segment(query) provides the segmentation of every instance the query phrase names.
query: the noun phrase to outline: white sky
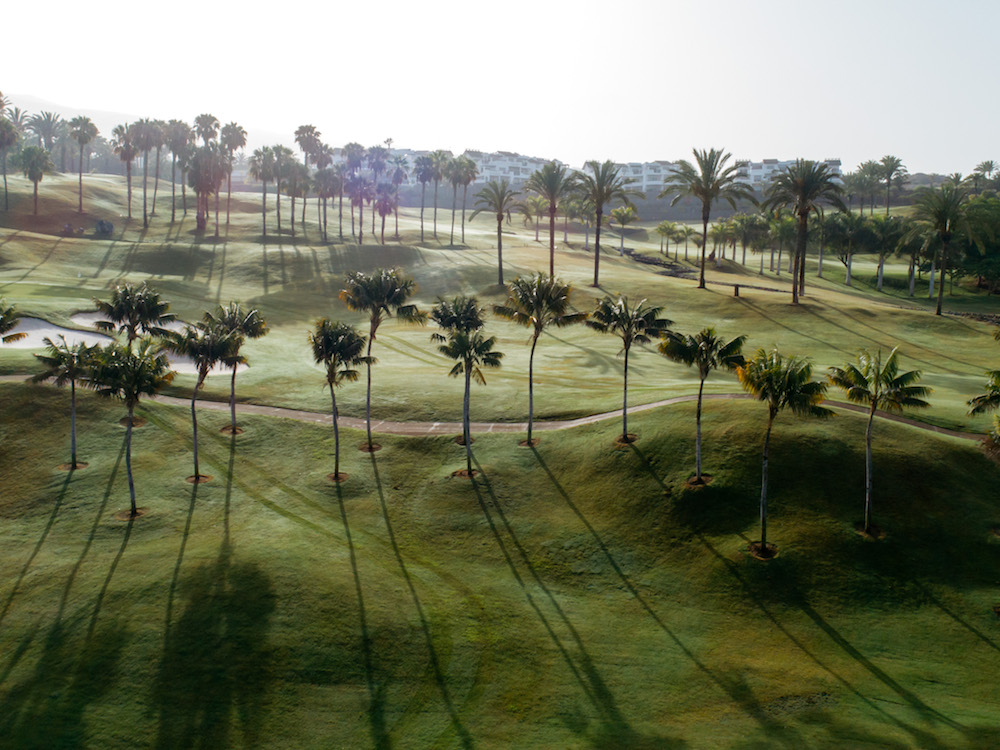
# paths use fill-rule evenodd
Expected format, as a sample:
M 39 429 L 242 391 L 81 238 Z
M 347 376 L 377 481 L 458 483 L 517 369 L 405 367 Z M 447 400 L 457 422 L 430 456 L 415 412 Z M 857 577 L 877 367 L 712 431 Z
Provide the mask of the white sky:
M 507 150 L 579 164 L 588 159 L 627 161 L 688 158 L 693 147 L 724 147 L 740 158 L 843 158 L 845 169 L 892 152 L 912 171 L 970 172 L 978 161 L 1000 158 L 996 140 L 1000 100 L 995 84 L 1000 4 L 992 0 L 704 0 L 493 0 L 430 0 L 234 2 L 175 0 L 163 3 L 108 0 L 85 6 L 52 0 L 41 17 L 35 3 L 17 2 L 5 8 L 0 91 L 23 108 L 28 97 L 48 101 L 65 116 L 72 109 L 113 111 L 124 116 L 191 119 L 202 111 L 245 126 L 252 146 L 281 139 L 292 146 L 295 127 L 313 123 L 333 147 L 355 140 L 368 147 L 392 136 L 396 148 Z

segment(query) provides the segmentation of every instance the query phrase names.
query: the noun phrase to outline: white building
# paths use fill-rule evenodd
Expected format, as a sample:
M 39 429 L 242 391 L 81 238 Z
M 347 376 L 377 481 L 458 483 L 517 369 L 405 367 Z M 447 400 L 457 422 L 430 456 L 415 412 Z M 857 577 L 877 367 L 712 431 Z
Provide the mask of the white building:
M 766 188 L 774 175 L 794 165 L 796 160 L 765 159 L 759 162 L 747 160 L 737 160 L 736 165 L 738 169 L 738 179 L 749 184 L 756 190 L 762 190 Z M 837 158 L 823 160 L 837 181 L 841 181 L 841 160 Z

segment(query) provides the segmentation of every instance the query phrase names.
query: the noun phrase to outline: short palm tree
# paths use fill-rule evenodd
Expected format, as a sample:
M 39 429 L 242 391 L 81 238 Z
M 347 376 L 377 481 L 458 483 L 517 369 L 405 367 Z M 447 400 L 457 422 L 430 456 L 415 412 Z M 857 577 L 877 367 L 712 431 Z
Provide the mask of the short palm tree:
M 238 345 L 239 335 L 225 328 L 200 322 L 186 327 L 183 333 L 170 336 L 166 341 L 166 348 L 175 353 L 189 358 L 197 369 L 197 379 L 192 393 L 190 410 L 192 419 L 194 472 L 189 481 L 196 483 L 207 481 L 212 477 L 200 474 L 199 467 L 198 434 L 196 404 L 197 394 L 211 370 L 222 361 L 233 357 Z
M 725 200 L 735 209 L 739 200 L 755 201 L 749 185 L 738 180 L 738 171 L 735 164 L 727 165 L 731 155 L 723 150 L 713 148 L 708 150 L 694 150 L 695 164 L 681 160 L 667 179 L 659 197 L 673 195 L 671 206 L 687 195 L 701 202 L 701 214 L 703 225 L 699 288 L 706 288 L 705 277 L 705 267 L 708 227 L 713 203 L 719 200 Z
M 629 187 L 631 181 L 622 175 L 620 166 L 609 160 L 602 163 L 593 160 L 586 163 L 585 170 L 577 175 L 578 185 L 578 193 L 587 204 L 592 207 L 595 217 L 595 248 L 594 287 L 599 287 L 600 235 L 605 206 L 610 202 L 618 200 L 629 205 L 632 197 L 645 198 L 641 192 Z
M 737 368 L 737 376 L 744 389 L 768 405 L 768 420 L 763 449 L 761 494 L 760 503 L 761 538 L 755 548 L 762 557 L 772 556 L 767 541 L 767 504 L 769 448 L 773 423 L 778 414 L 787 407 L 797 414 L 827 417 L 833 413 L 820 405 L 826 390 L 827 384 L 811 380 L 812 372 L 810 363 L 806 360 L 794 357 L 785 357 L 776 350 L 767 351 L 761 348 L 753 356 Z
M 373 363 L 372 357 L 363 355 L 366 343 L 365 337 L 358 333 L 354 327 L 346 323 L 332 322 L 326 317 L 316 322 L 315 329 L 309 336 L 315 362 L 324 366 L 332 404 L 332 418 L 335 440 L 335 460 L 334 473 L 329 477 L 337 483 L 347 477 L 339 471 L 339 438 L 338 411 L 335 394 L 335 389 L 346 382 L 356 382 L 359 376 L 356 366 Z
M 623 256 L 624 248 L 625 227 L 634 221 L 639 219 L 638 213 L 634 206 L 628 205 L 624 205 L 613 209 L 610 213 L 610 218 L 611 222 L 618 223 L 620 230 L 620 247 L 619 254 Z
M 925 244 L 930 245 L 935 239 L 938 243 L 938 260 L 937 265 L 943 277 L 947 270 L 950 259 L 951 241 L 958 233 L 969 239 L 975 239 L 976 233 L 969 220 L 968 211 L 968 194 L 966 190 L 956 185 L 946 183 L 936 190 L 925 188 L 920 190 L 915 201 L 912 216 L 916 221 L 911 233 L 920 233 L 925 238 Z M 935 315 L 942 315 L 944 284 L 940 283 Z
M 536 194 L 547 202 L 547 211 L 549 218 L 549 240 L 550 260 L 549 277 L 554 276 L 555 222 L 555 218 L 561 204 L 571 196 L 577 187 L 576 176 L 562 164 L 552 161 L 532 173 L 525 184 L 525 190 Z
M 475 297 L 458 296 L 452 300 L 440 300 L 430 313 L 430 317 L 443 329 L 444 333 L 432 333 L 432 340 L 440 342 L 439 351 L 446 356 L 458 361 L 448 374 L 453 377 L 464 376 L 463 423 L 463 438 L 467 460 L 467 476 L 473 477 L 471 446 L 470 415 L 470 402 L 471 382 L 473 378 L 480 384 L 486 385 L 482 367 L 499 368 L 503 354 L 494 350 L 496 337 L 486 338 L 481 330 L 483 325 L 482 315 L 483 311 Z
M 502 226 L 505 219 L 509 223 L 511 219 L 511 214 L 520 208 L 517 198 L 520 193 L 512 189 L 508 180 L 504 178 L 498 181 L 491 180 L 479 191 L 475 194 L 476 202 L 476 207 L 471 217 L 473 219 L 480 213 L 485 212 L 493 214 L 497 222 L 498 270 L 498 284 L 503 286 L 502 233 Z
M 127 336 L 127 344 L 130 348 L 141 332 L 149 335 L 161 337 L 167 336 L 169 332 L 164 326 L 176 320 L 176 316 L 169 312 L 169 304 L 161 299 L 159 294 L 144 282 L 137 287 L 129 281 L 116 286 L 112 291 L 110 301 L 94 300 L 98 312 L 107 320 L 97 321 L 96 326 L 99 330 L 107 332 L 125 332 Z
M 914 384 L 921 378 L 921 372 L 916 370 L 900 373 L 897 358 L 897 348 L 893 348 L 883 361 L 881 349 L 873 353 L 862 349 L 858 354 L 856 362 L 840 367 L 830 367 L 829 383 L 844 390 L 850 401 L 868 406 L 868 417 L 865 436 L 866 444 L 865 477 L 864 534 L 871 534 L 872 484 L 872 436 L 875 413 L 880 409 L 894 413 L 901 413 L 904 407 L 919 408 L 930 406 L 922 397 L 929 395 L 931 389 Z
M 719 369 L 734 370 L 745 362 L 741 352 L 746 336 L 739 336 L 727 342 L 718 336 L 714 328 L 707 327 L 693 336 L 670 331 L 665 334 L 659 346 L 659 352 L 672 361 L 684 364 L 688 366 L 696 365 L 699 373 L 699 386 L 696 413 L 696 474 L 694 482 L 703 485 L 701 451 L 702 440 L 701 420 L 704 384 L 711 371 Z
M 4 344 L 11 343 L 21 340 L 27 336 L 24 332 L 10 333 L 13 329 L 17 327 L 20 321 L 20 317 L 13 305 L 7 305 L 6 300 L 0 297 L 0 343 Z
M 82 190 L 82 182 L 83 160 L 85 147 L 98 136 L 98 129 L 88 116 L 79 116 L 72 119 L 69 124 L 71 137 L 77 142 L 79 149 L 79 181 L 78 204 L 78 213 L 83 213 Z
M 908 172 L 901 159 L 893 155 L 885 155 L 879 162 L 881 179 L 885 182 L 886 190 L 886 216 L 889 216 L 890 206 L 889 208 L 891 190 L 893 183 L 897 182 L 901 183 L 907 175 Z
M 660 317 L 662 307 L 647 305 L 645 298 L 634 305 L 630 305 L 627 297 L 620 294 L 617 298 L 607 295 L 597 302 L 595 310 L 591 313 L 586 325 L 600 332 L 616 335 L 622 340 L 623 345 L 618 354 L 624 356 L 623 405 L 623 422 L 621 442 L 626 443 L 633 442 L 635 438 L 628 433 L 627 424 L 627 392 L 629 352 L 633 344 L 648 344 L 655 338 L 666 333 L 673 321 Z
M 64 386 L 69 382 L 71 395 L 71 461 L 69 465 L 72 471 L 87 465 L 79 463 L 77 457 L 76 424 L 76 385 L 78 381 L 86 381 L 90 376 L 98 346 L 87 346 L 83 341 L 70 346 L 64 336 L 60 335 L 57 343 L 48 338 L 43 339 L 48 349 L 47 353 L 34 355 L 46 369 L 32 378 L 32 382 L 41 382 L 51 379 L 59 386 Z
M 825 163 L 800 159 L 773 177 L 762 206 L 767 210 L 790 207 L 797 218 L 797 237 L 792 269 L 792 304 L 798 304 L 804 281 L 804 268 L 808 234 L 810 213 L 819 210 L 821 203 L 828 203 L 843 212 L 848 211 L 842 199 L 843 190 L 836 176 Z
M 236 422 L 235 389 L 237 370 L 240 365 L 248 366 L 249 362 L 241 352 L 242 345 L 246 339 L 259 339 L 268 333 L 267 323 L 258 308 L 244 309 L 238 301 L 231 301 L 225 306 L 218 306 L 215 312 L 206 312 L 203 319 L 205 324 L 214 327 L 220 327 L 236 336 L 231 354 L 220 361 L 223 365 L 232 369 L 230 403 L 231 423 L 227 431 L 231 434 L 237 434 L 241 431 Z
M 415 292 L 415 281 L 403 276 L 395 269 L 376 269 L 370 275 L 359 271 L 350 272 L 345 281 L 345 287 L 338 296 L 350 310 L 369 313 L 369 330 L 366 353 L 367 382 L 366 409 L 367 451 L 375 450 L 371 434 L 371 367 L 374 362 L 371 353 L 378 329 L 383 320 L 395 314 L 400 320 L 423 324 L 427 316 L 412 304 L 407 304 L 407 300 Z
M 526 445 L 531 446 L 538 442 L 532 438 L 533 420 L 533 360 L 536 346 L 541 335 L 548 326 L 563 327 L 586 320 L 587 313 L 571 312 L 569 307 L 571 286 L 554 277 L 539 273 L 527 278 L 518 277 L 507 286 L 508 298 L 504 304 L 494 305 L 493 312 L 500 317 L 531 329 L 531 349 L 529 357 L 529 415 Z
M 97 353 L 91 382 L 97 393 L 102 396 L 116 398 L 124 402 L 128 411 L 126 426 L 126 461 L 132 518 L 138 515 L 131 459 L 131 445 L 135 408 L 140 402 L 142 396 L 153 396 L 171 382 L 174 374 L 165 355 L 160 351 L 160 345 L 147 336 L 138 341 L 134 351 L 129 347 L 111 344 Z
M 20 156 L 22 171 L 25 177 L 33 183 L 33 214 L 38 215 L 38 186 L 46 172 L 51 172 L 54 168 L 49 153 L 44 148 L 35 146 L 28 146 L 22 149 Z

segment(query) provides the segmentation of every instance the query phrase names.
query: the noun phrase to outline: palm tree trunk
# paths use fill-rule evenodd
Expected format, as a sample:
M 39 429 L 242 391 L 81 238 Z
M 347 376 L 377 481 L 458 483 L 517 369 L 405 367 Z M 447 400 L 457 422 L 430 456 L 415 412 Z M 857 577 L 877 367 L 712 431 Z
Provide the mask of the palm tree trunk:
M 472 477 L 472 461 L 470 425 L 470 402 L 471 380 L 471 364 L 467 359 L 465 362 L 465 388 L 463 406 L 463 438 L 465 446 L 467 461 L 467 471 L 470 478 Z
M 281 234 L 281 211 L 280 188 L 280 179 L 278 175 L 275 176 L 276 186 L 275 194 L 276 200 L 276 213 L 277 233 Z
M 465 228 L 466 216 L 467 194 L 468 184 L 463 185 L 463 200 L 461 226 L 461 239 L 463 246 L 465 243 Z M 398 227 L 397 229 L 397 236 L 398 234 Z M 398 214 L 397 216 L 397 222 L 398 220 Z
M 293 192 L 291 195 L 291 209 L 290 213 L 291 231 L 291 236 L 294 237 L 295 235 L 295 207 L 296 197 Z
M 201 386 L 204 380 L 204 376 L 200 375 L 193 392 L 191 402 L 191 410 L 193 433 L 194 480 L 196 484 L 200 476 L 198 454 L 198 438 L 196 408 L 196 398 L 198 390 Z
M 533 338 L 529 358 L 529 417 L 527 435 L 527 441 L 529 448 L 532 444 L 533 416 L 533 359 L 538 338 L 540 332 L 537 330 Z
M 6 148 L 3 152 L 2 161 L 2 167 L 4 187 L 4 207 L 5 211 L 9 210 L 7 177 L 7 152 Z
M 143 168 L 143 226 L 148 228 L 147 199 L 148 166 L 148 157 L 149 153 L 148 151 L 144 153 Z
M 504 283 L 503 279 L 502 256 L 502 224 L 503 216 L 501 213 L 497 220 L 497 231 L 498 253 L 498 284 L 502 287 Z
M 424 219 L 425 199 L 426 183 L 422 182 L 420 217 L 421 238 L 421 242 L 424 243 Z
M 594 278 L 593 287 L 599 287 L 599 272 L 600 250 L 600 235 L 601 223 L 603 212 L 599 207 L 596 212 L 595 237 L 595 255 Z
M 375 206 L 375 202 L 373 199 L 370 203 L 371 223 L 371 233 L 374 237 L 375 231 L 375 215 L 376 211 Z
M 930 271 L 929 276 L 929 288 L 928 299 L 934 299 L 936 269 L 937 267 L 936 262 L 936 258 L 932 258 L 932 262 Z
M 182 179 L 181 183 L 182 187 L 182 200 L 183 216 L 186 216 L 187 212 L 186 193 L 186 174 L 187 170 L 182 167 Z
M 232 181 L 231 170 L 230 166 L 230 172 L 227 176 L 227 193 L 226 216 L 226 226 L 230 226 L 231 202 L 231 183 Z M 154 205 L 155 203 L 155 190 L 154 192 Z
M 550 202 L 549 215 L 550 249 L 550 276 L 554 276 L 554 260 L 555 238 L 555 228 L 556 206 L 555 202 Z
M 384 232 L 385 228 L 386 218 L 385 214 L 381 214 L 381 222 L 380 241 L 383 246 L 385 244 L 384 239 Z
M 628 442 L 627 419 L 627 391 L 628 369 L 628 362 L 629 348 L 625 346 L 624 353 L 624 366 L 623 389 L 623 423 L 622 442 Z
M 340 475 L 339 468 L 339 436 L 338 413 L 335 396 L 335 390 L 333 384 L 329 383 L 332 405 L 332 421 L 334 430 L 335 442 L 335 463 L 334 480 L 337 481 Z
M 938 295 L 935 315 L 939 316 L 942 315 L 942 311 L 944 287 L 944 276 L 946 273 L 949 246 L 949 242 L 945 241 L 942 245 L 940 252 L 941 262 L 940 261 L 941 274 L 941 278 L 938 284 Z
M 880 255 L 879 258 L 877 274 L 877 291 L 881 292 L 883 287 L 884 260 L 884 256 Z
M 325 195 L 322 201 L 322 225 L 323 241 L 328 243 L 328 235 L 327 198 Z
M 129 490 L 130 494 L 131 516 L 135 517 L 137 513 L 134 483 L 131 460 L 131 442 L 133 427 L 134 406 L 129 402 L 128 409 L 128 419 L 126 427 L 126 464 Z
M 564 244 L 568 244 L 568 229 L 569 215 L 567 212 L 564 216 L 564 226 L 563 230 L 564 236 L 563 240 Z
M 220 199 L 218 186 L 215 190 L 215 237 L 218 238 L 219 236 L 219 203 Z
M 915 256 L 911 256 L 908 272 L 909 294 L 908 296 L 912 298 L 915 294 L 915 283 L 916 279 L 915 274 Z
M 78 213 L 83 213 L 82 196 L 82 180 L 83 158 L 83 146 L 80 147 L 79 162 L 79 194 Z M 75 465 L 75 459 L 74 461 L 74 467 Z
M 76 410 L 75 387 L 75 379 L 71 379 L 71 468 L 75 470 L 77 467 L 77 452 L 76 429 Z
M 438 193 L 439 181 L 435 180 L 434 183 L 434 200 L 433 223 L 433 233 L 434 239 L 437 239 L 437 219 L 438 197 Z
M 457 184 L 453 184 L 453 200 L 451 228 L 451 232 L 449 244 L 454 246 L 454 232 L 456 216 L 457 202 Z
M 873 420 L 875 415 L 877 402 L 873 399 L 866 430 L 866 450 L 865 473 L 865 499 L 864 532 L 870 535 L 871 523 L 871 501 L 872 479 L 872 442 Z
M 790 260 L 792 279 L 792 304 L 799 304 L 799 299 L 798 290 L 800 266 L 804 261 L 808 227 L 807 222 L 808 218 L 808 214 L 800 214 L 798 218 L 798 227 L 796 244 L 796 248 L 793 256 Z
M 370 333 L 367 346 L 367 355 L 368 361 L 366 365 L 367 369 L 366 415 L 366 422 L 367 438 L 369 451 L 372 450 L 373 444 L 371 430 L 371 392 L 372 388 L 371 365 L 371 357 L 372 343 L 374 339 L 374 320 L 372 320 L 372 324 L 370 328 Z
M 160 169 L 160 162 L 161 152 L 159 146 L 157 149 L 156 164 L 154 172 L 154 191 L 150 215 L 155 217 L 155 208 L 158 189 L 158 184 Z
M 400 238 L 398 227 L 398 195 L 397 197 L 396 204 L 394 207 L 394 239 L 398 241 Z M 463 208 L 463 245 L 464 243 L 464 206 Z
M 263 237 L 267 237 L 266 212 L 267 197 L 266 192 L 266 181 L 262 181 L 263 192 L 262 193 L 262 217 Z
M 359 213 L 358 236 L 358 244 L 360 247 L 363 243 L 363 225 L 364 227 L 363 215 L 364 197 L 359 201 Z M 372 232 L 374 235 L 374 226 Z
M 852 286 L 851 279 L 852 267 L 853 253 L 849 250 L 847 257 L 846 272 L 845 284 L 849 287 Z
M 176 216 L 176 207 L 175 203 L 176 191 L 176 154 L 174 154 L 172 160 L 171 183 L 171 223 L 174 223 Z
M 303 191 L 302 203 L 301 218 L 300 222 L 303 233 L 307 232 L 305 224 L 306 220 L 307 202 L 307 195 L 306 191 Z
M 38 181 L 34 181 L 33 186 L 34 187 L 33 194 L 33 214 L 37 216 L 38 192 Z
M 762 554 L 766 554 L 767 544 L 766 536 L 767 526 L 767 502 L 768 478 L 769 442 L 774 419 L 774 414 L 770 413 L 764 444 L 763 452 L 762 471 L 762 481 L 760 505 L 761 538 L 760 542 Z
M 343 241 L 343 220 L 342 216 L 343 200 L 343 190 L 341 189 L 338 194 L 338 228 L 339 238 L 342 243 Z
M 701 421 L 703 393 L 705 379 L 703 376 L 700 381 L 696 410 L 696 483 L 702 483 L 702 465 L 701 454 L 702 438 Z
M 231 412 L 231 432 L 235 435 L 237 429 L 236 416 L 235 388 L 237 369 L 237 365 L 234 363 L 231 381 L 230 410 Z
M 704 204 L 702 214 L 703 228 L 701 254 L 700 273 L 698 289 L 706 289 L 705 273 L 707 242 L 707 229 L 709 218 L 709 207 Z

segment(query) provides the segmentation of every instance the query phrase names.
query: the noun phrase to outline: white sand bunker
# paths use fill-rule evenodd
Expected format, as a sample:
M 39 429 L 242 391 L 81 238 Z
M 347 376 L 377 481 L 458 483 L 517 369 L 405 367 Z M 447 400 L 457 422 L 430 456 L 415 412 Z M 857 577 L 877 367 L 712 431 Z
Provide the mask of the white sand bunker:
M 70 316 L 70 320 L 75 324 L 88 328 L 96 328 L 97 322 L 108 320 L 103 315 L 97 312 L 81 312 Z M 178 320 L 162 326 L 166 329 L 177 333 L 183 332 L 187 324 L 183 321 Z
M 60 327 L 41 319 L 29 317 L 21 317 L 19 323 L 10 333 L 25 333 L 25 337 L 19 340 L 5 344 L 0 343 L 0 348 L 37 349 L 45 348 L 44 338 L 48 338 L 58 344 L 60 335 L 64 336 L 68 344 L 72 346 L 83 342 L 86 346 L 102 345 L 111 341 L 110 337 L 101 333 L 94 333 Z

